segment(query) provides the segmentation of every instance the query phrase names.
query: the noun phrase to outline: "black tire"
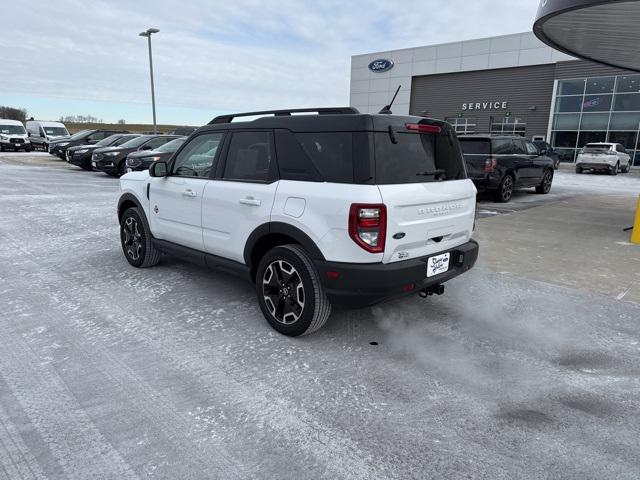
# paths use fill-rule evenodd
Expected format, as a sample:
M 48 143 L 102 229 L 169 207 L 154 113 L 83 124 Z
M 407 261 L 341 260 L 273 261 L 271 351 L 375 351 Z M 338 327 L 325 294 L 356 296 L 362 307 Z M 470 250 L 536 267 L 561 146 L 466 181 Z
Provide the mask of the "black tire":
M 512 197 L 514 186 L 515 179 L 512 174 L 508 173 L 502 179 L 494 195 L 495 201 L 501 203 L 505 203 L 509 201 Z
M 540 185 L 536 186 L 536 192 L 540 194 L 547 194 L 550 192 L 554 174 L 552 169 L 549 168 L 544 171 L 542 180 Z
M 117 176 L 119 177 L 127 173 L 126 160 L 123 160 L 118 167 L 118 172 Z
M 25 150 L 25 152 L 30 152 L 34 149 L 31 147 L 26 147 Z
M 578 166 L 576 166 L 575 170 L 576 174 L 582 174 L 583 172 L 582 168 Z
M 120 222 L 120 232 L 121 244 L 125 258 L 132 266 L 140 268 L 146 268 L 156 265 L 160 259 L 160 251 L 156 249 L 151 240 L 151 236 L 149 227 L 144 215 L 140 213 L 138 208 L 128 208 L 124 213 Z
M 309 334 L 319 329 L 325 324 L 331 313 L 331 305 L 326 295 L 325 290 L 318 273 L 305 250 L 298 245 L 290 244 L 276 247 L 268 251 L 260 261 L 256 275 L 256 292 L 259 305 L 265 318 L 274 329 L 280 333 L 292 337 Z
M 621 170 L 622 173 L 629 173 L 630 169 L 630 162 L 629 162 L 624 169 Z
M 609 174 L 613 176 L 617 175 L 620 168 L 619 161 L 614 168 L 610 169 Z

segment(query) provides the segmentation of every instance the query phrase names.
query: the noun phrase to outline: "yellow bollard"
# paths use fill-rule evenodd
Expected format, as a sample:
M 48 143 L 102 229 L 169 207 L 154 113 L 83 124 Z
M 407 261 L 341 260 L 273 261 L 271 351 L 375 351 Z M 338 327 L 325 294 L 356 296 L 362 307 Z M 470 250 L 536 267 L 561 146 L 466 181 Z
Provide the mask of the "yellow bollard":
M 640 244 L 640 197 L 639 195 L 636 208 L 635 219 L 631 237 L 631 242 L 636 244 Z

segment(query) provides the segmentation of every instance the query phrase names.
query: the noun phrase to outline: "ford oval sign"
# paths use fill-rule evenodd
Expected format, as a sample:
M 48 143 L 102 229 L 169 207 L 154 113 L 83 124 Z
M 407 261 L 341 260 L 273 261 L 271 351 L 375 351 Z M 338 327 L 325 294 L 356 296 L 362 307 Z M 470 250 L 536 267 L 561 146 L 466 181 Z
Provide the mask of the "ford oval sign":
M 385 72 L 390 70 L 394 65 L 393 61 L 386 59 L 377 59 L 368 64 L 368 68 L 373 72 L 380 73 Z

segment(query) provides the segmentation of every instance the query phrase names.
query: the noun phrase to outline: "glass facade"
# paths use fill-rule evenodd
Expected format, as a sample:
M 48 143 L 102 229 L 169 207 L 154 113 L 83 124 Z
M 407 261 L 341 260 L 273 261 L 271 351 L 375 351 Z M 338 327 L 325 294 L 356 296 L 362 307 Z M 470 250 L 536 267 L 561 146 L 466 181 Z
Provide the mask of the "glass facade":
M 627 150 L 634 160 L 634 166 L 640 166 L 640 75 L 622 75 L 618 76 L 595 77 L 563 80 L 558 80 L 552 123 L 551 145 L 560 152 L 562 160 L 573 162 L 579 149 L 589 142 L 613 142 L 622 144 Z

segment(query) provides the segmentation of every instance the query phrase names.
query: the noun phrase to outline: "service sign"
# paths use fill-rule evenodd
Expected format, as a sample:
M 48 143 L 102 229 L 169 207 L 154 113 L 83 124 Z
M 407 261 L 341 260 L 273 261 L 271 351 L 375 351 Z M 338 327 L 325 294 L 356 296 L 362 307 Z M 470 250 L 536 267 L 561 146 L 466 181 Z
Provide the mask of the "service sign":
M 368 68 L 373 72 L 380 73 L 388 71 L 393 68 L 394 64 L 392 60 L 386 59 L 377 59 L 368 64 Z
M 508 101 L 483 101 L 481 102 L 471 102 L 462 104 L 462 111 L 473 110 L 506 110 L 508 106 Z

